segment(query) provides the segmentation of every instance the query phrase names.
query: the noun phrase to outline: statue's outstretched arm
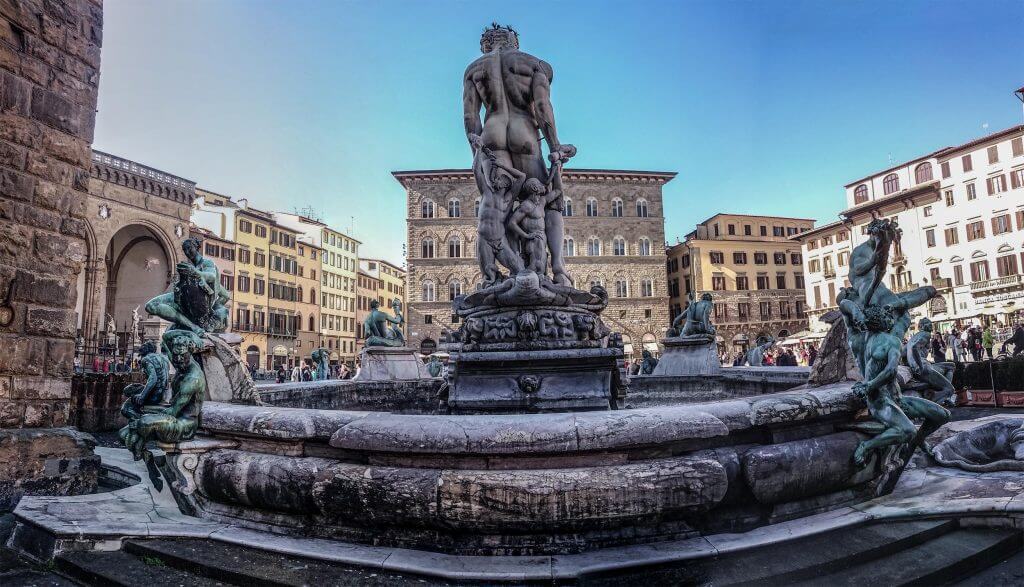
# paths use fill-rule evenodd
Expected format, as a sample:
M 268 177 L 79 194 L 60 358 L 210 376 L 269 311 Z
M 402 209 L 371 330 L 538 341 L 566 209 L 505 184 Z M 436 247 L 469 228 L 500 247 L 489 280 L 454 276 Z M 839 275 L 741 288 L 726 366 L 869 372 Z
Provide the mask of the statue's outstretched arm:
M 507 166 L 499 161 L 493 160 L 492 164 L 509 173 L 512 178 L 512 184 L 507 193 L 509 195 L 514 197 L 521 193 L 523 186 L 528 178 L 525 172 L 518 170 L 513 167 Z
M 506 228 L 523 239 L 529 239 L 530 237 L 521 227 L 519 223 L 525 216 L 525 206 L 520 205 L 511 215 L 506 223 Z
M 866 383 L 868 392 L 875 391 L 885 383 L 892 380 L 895 377 L 900 358 L 899 345 L 892 345 L 887 354 L 887 362 L 886 367 L 879 372 L 876 376 Z

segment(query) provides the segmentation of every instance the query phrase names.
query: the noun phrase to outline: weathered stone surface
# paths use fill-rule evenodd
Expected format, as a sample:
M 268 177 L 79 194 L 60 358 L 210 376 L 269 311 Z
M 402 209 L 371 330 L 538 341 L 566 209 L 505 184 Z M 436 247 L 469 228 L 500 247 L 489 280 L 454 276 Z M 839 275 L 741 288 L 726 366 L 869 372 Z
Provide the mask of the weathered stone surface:
M 743 475 L 749 489 L 761 504 L 773 504 L 830 492 L 867 481 L 871 478 L 870 468 L 859 473 L 852 460 L 852 456 L 861 438 L 856 432 L 845 432 L 819 437 L 753 448 L 742 456 Z
M 1024 471 L 1024 418 L 1005 417 L 983 423 L 975 427 L 957 432 L 937 443 L 933 450 L 935 459 L 942 465 L 948 467 L 955 467 L 974 472 L 1007 471 Z
M 205 402 L 203 407 L 202 418 L 202 429 L 208 433 L 253 435 L 285 439 L 306 439 L 326 441 L 340 428 L 352 421 L 366 416 L 367 412 L 326 410 L 311 410 L 292 408 L 250 406 L 211 402 Z
M 631 410 L 597 413 L 578 414 L 575 418 L 580 451 L 655 445 L 692 439 L 701 439 L 728 435 L 729 431 L 725 423 L 709 413 L 686 407 L 677 406 L 656 410 L 635 411 Z
M 716 344 L 713 337 L 707 337 L 707 340 L 682 337 L 670 337 L 662 340 L 664 350 L 657 365 L 651 375 L 656 376 L 718 376 L 722 371 Z
M 364 348 L 360 354 L 360 370 L 354 381 L 382 381 L 413 380 L 430 378 L 425 366 L 417 356 L 415 349 L 408 347 L 377 347 L 369 346 Z
M 439 392 L 443 382 L 437 378 L 406 381 L 375 381 L 331 380 L 262 385 L 256 389 L 256 401 L 259 405 L 322 410 L 350 410 L 418 414 L 435 414 L 439 404 Z
M 237 352 L 224 338 L 238 337 L 237 335 L 209 334 L 204 337 L 204 347 L 199 355 L 207 381 L 207 399 L 220 402 L 228 402 L 253 403 L 256 388 L 247 367 L 241 360 Z
M 90 492 L 95 490 L 100 459 L 91 452 L 96 443 L 90 435 L 66 428 L 36 428 L 32 429 L 0 429 L 0 511 L 11 510 L 23 495 L 70 495 Z
M 820 344 L 818 354 L 812 367 L 808 383 L 812 386 L 826 385 L 846 380 L 859 381 L 862 377 L 857 366 L 852 352 L 849 347 L 846 330 L 842 317 L 838 311 L 833 311 L 822 316 L 822 320 L 831 324 L 830 329 Z
M 441 471 L 434 469 L 422 469 L 379 467 L 345 463 L 334 463 L 318 472 L 312 488 L 312 495 L 318 509 L 325 518 L 339 524 L 372 527 L 376 525 L 409 525 L 417 527 L 438 526 L 438 489 L 440 482 Z
M 207 498 L 231 504 L 241 504 L 274 511 L 293 513 L 311 513 L 317 510 L 312 492 L 314 481 L 318 473 L 333 463 L 329 460 L 314 458 L 301 458 L 246 452 L 234 450 L 215 450 L 200 457 L 196 485 Z

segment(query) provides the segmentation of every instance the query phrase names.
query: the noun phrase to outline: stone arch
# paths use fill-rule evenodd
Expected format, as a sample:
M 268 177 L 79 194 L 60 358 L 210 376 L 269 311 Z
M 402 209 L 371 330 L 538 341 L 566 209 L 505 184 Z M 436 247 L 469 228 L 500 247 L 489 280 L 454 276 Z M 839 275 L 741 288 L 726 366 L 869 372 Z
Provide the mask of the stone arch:
M 132 310 L 137 306 L 144 306 L 148 300 L 168 290 L 178 257 L 174 243 L 160 227 L 145 221 L 138 221 L 123 227 L 113 234 L 105 246 L 104 259 L 106 271 L 106 294 L 101 316 L 95 316 L 96 320 L 105 324 L 110 314 L 118 326 L 130 321 Z

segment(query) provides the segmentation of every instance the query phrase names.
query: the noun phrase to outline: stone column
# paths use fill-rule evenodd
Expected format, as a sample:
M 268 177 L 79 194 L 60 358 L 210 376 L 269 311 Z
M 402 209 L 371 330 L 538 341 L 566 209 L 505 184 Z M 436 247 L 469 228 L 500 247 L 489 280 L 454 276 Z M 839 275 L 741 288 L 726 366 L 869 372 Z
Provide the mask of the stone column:
M 92 455 L 92 438 L 62 427 L 68 419 L 74 346 L 76 279 L 86 259 L 86 203 L 99 74 L 102 19 L 102 0 L 22 0 L 0 3 L 0 306 L 0 318 L 12 317 L 0 325 L 0 511 L 12 506 L 29 487 L 39 493 L 88 491 L 95 486 L 98 458 Z

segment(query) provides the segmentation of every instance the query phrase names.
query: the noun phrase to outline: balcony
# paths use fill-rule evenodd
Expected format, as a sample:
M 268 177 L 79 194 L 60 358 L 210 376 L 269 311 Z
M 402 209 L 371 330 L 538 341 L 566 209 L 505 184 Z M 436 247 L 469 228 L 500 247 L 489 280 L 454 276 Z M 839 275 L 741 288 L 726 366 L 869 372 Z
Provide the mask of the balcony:
M 826 279 L 836 278 L 836 270 L 833 268 L 826 268 L 823 270 L 823 274 Z
M 970 284 L 970 289 L 972 293 L 977 293 L 1019 288 L 1024 282 L 1024 278 L 1020 275 L 1011 275 L 994 279 L 978 281 L 975 281 Z
M 894 290 L 893 288 L 894 293 L 905 293 L 916 289 L 920 287 L 920 285 L 916 283 L 906 283 L 902 284 L 897 284 Z
M 907 258 L 905 254 L 897 252 L 893 255 L 890 262 L 893 267 L 901 267 L 907 265 Z
M 952 279 L 948 278 L 937 278 L 933 280 L 932 285 L 937 289 L 950 289 L 953 285 Z

